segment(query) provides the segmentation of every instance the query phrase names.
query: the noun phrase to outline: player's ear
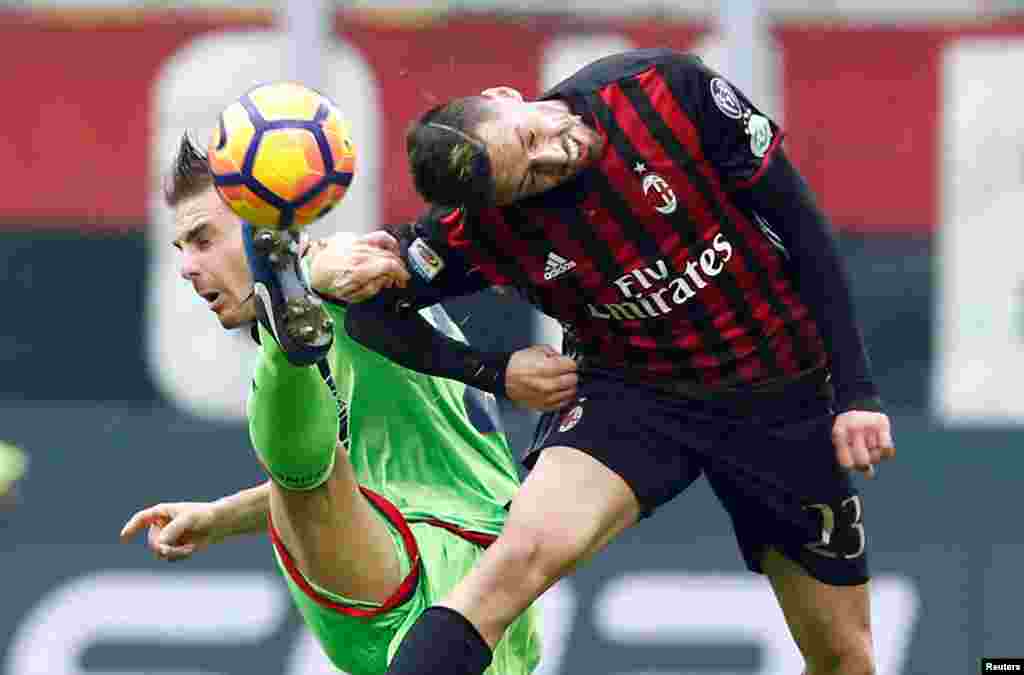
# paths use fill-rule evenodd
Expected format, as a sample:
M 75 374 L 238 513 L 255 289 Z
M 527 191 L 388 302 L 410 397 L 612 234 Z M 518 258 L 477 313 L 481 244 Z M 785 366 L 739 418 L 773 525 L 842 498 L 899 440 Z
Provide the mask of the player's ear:
M 513 88 L 505 86 L 495 87 L 489 88 L 481 92 L 481 96 L 494 99 L 509 98 L 522 102 L 524 98 L 520 92 Z

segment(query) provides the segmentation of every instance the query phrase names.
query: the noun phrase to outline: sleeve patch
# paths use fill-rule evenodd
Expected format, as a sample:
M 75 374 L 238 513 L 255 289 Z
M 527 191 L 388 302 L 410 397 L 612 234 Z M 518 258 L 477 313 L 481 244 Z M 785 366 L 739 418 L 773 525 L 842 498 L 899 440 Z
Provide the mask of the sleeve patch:
M 773 138 L 773 133 L 769 120 L 763 116 L 758 114 L 752 114 L 748 120 L 747 125 L 747 133 L 750 137 L 750 146 L 751 152 L 754 156 L 759 158 L 764 157 L 771 145 Z
M 743 117 L 743 108 L 738 97 L 729 84 L 722 77 L 716 77 L 710 80 L 710 92 L 717 108 L 727 117 L 731 119 L 738 120 Z
M 417 238 L 410 245 L 408 251 L 409 262 L 418 276 L 428 282 L 432 281 L 445 267 L 444 261 L 426 242 L 423 238 Z

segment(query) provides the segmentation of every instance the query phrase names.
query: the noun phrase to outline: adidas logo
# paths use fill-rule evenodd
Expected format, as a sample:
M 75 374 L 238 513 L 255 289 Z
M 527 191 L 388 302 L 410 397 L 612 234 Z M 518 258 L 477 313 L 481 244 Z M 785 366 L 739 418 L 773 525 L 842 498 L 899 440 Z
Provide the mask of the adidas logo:
M 547 255 L 544 272 L 544 279 L 549 281 L 558 277 L 575 268 L 576 264 L 574 261 L 565 259 L 552 251 Z

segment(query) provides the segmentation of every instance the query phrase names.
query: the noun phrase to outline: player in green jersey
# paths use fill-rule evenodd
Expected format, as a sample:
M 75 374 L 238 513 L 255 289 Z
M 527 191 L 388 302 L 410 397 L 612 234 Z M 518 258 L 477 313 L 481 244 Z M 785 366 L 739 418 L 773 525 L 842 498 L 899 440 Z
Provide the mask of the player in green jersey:
M 272 479 L 266 483 L 210 503 L 164 503 L 135 513 L 122 530 L 124 540 L 148 527 L 148 545 L 161 559 L 183 559 L 208 545 L 245 532 L 269 531 L 276 559 L 299 610 L 335 665 L 353 675 L 383 674 L 398 643 L 421 612 L 438 601 L 471 569 L 503 526 L 507 505 L 519 484 L 514 461 L 498 424 L 494 399 L 463 384 L 410 372 L 359 346 L 344 333 L 345 307 L 326 303 L 334 328 L 314 365 L 298 366 L 290 362 L 274 337 L 277 326 L 263 313 L 258 327 L 259 353 L 248 403 L 250 437 L 258 458 Z M 252 325 L 271 279 L 259 276 L 270 258 L 254 250 L 252 231 L 216 196 L 204 156 L 185 138 L 179 150 L 166 199 L 175 212 L 174 244 L 181 252 L 181 272 L 227 329 Z M 563 379 L 575 364 L 536 346 L 514 354 L 505 381 L 513 398 L 536 407 L 561 405 L 548 382 Z M 312 246 L 304 262 L 317 290 L 330 292 L 332 262 L 360 255 L 390 269 L 398 257 L 387 235 L 375 234 L 352 241 L 334 237 L 328 244 Z M 533 614 L 527 612 L 503 641 L 488 672 L 513 675 L 529 673 L 539 660 L 540 647 Z M 441 309 L 423 315 L 456 340 L 463 336 Z M 380 284 L 394 283 L 393 276 L 382 275 Z

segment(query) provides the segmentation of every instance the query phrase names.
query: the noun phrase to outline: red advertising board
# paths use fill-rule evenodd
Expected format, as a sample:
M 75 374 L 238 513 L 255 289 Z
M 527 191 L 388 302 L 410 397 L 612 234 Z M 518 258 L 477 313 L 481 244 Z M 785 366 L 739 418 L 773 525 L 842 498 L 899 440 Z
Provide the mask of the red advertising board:
M 37 14 L 0 11 L 0 41 L 7 56 L 0 77 L 2 132 L 0 136 L 0 222 L 62 227 L 135 228 L 146 222 L 152 86 L 164 62 L 199 35 L 271 24 L 269 15 L 256 13 Z M 1024 24 L 1005 23 L 996 25 L 895 27 L 836 24 L 783 24 L 774 28 L 783 62 L 780 78 L 790 151 L 840 227 L 860 231 L 932 231 L 939 219 L 939 160 L 941 141 L 941 58 L 945 45 L 963 35 L 1015 35 L 1024 33 Z M 389 183 L 382 195 L 381 214 L 387 223 L 413 214 L 420 208 L 405 169 L 403 130 L 409 121 L 432 103 L 498 84 L 514 85 L 528 95 L 539 92 L 541 52 L 553 40 L 575 34 L 615 32 L 638 46 L 691 47 L 709 28 L 699 23 L 658 20 L 464 17 L 452 19 L 338 14 L 335 31 L 363 54 L 380 84 L 382 174 Z

